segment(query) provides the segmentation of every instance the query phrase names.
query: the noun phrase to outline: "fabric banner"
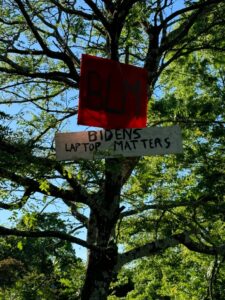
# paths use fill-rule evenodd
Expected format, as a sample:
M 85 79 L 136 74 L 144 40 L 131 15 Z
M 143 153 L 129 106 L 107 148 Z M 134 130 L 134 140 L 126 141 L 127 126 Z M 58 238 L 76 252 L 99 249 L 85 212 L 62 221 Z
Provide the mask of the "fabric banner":
M 113 61 L 113 60 L 96 57 L 84 54 L 86 55 L 82 55 L 80 87 L 78 118 L 78 124 L 105 128 L 105 129 L 128 128 L 142 128 L 146 127 L 147 115 L 147 72 L 145 69 Z

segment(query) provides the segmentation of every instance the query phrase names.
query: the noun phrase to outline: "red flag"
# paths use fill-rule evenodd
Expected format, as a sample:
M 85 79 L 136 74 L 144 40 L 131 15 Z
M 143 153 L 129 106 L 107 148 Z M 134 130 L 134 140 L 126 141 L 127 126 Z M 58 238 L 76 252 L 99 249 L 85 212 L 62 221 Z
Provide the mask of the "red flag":
M 100 58 L 88 55 L 82 55 L 80 87 L 78 119 L 78 124 L 87 125 L 97 127 L 102 127 L 107 129 L 120 128 L 141 128 L 146 127 L 147 113 L 147 71 L 141 68 L 113 61 L 108 59 Z

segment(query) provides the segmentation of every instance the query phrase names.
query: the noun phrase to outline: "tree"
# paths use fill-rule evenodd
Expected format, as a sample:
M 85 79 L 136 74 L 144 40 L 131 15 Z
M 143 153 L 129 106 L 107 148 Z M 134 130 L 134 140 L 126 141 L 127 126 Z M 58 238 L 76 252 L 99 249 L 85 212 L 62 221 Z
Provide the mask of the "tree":
M 0 295 L 5 299 L 11 298 L 16 299 L 79 299 L 79 291 L 82 280 L 84 270 L 84 266 L 81 260 L 76 257 L 75 252 L 71 244 L 67 241 L 60 241 L 54 238 L 45 239 L 41 238 L 35 240 L 29 237 L 24 238 L 10 236 L 0 240 L 1 247 L 0 256 Z M 41 215 L 32 214 L 32 215 L 27 214 L 23 216 L 19 223 L 17 224 L 17 228 L 25 230 L 31 229 L 40 230 L 47 230 L 50 228 L 57 230 L 63 230 L 65 226 L 63 221 L 58 219 L 56 213 L 45 213 Z
M 0 169 L 1 179 L 1 208 L 8 210 L 33 211 L 41 213 L 52 203 L 63 203 L 69 210 L 71 216 L 65 229 L 22 229 L 0 226 L 0 235 L 6 236 L 10 235 L 33 238 L 53 238 L 77 244 L 88 249 L 86 276 L 81 294 L 81 299 L 106 299 L 110 292 L 110 285 L 123 266 L 138 259 L 159 254 L 169 248 L 177 250 L 182 245 L 193 251 L 210 255 L 224 255 L 223 230 L 217 231 L 225 224 L 221 213 L 224 208 L 224 171 L 220 169 L 224 161 L 223 149 L 224 135 L 223 91 L 224 79 L 221 69 L 224 63 L 221 53 L 225 47 L 223 39 L 224 0 L 184 1 L 182 7 L 178 6 L 182 2 L 173 0 L 139 1 L 132 0 L 122 1 L 60 1 L 2 0 L 0 24 L 0 56 L 2 119 L 0 147 L 1 155 Z M 79 83 L 80 53 L 88 53 L 144 67 L 148 70 L 149 125 L 178 124 L 182 126 L 185 150 L 184 155 L 149 158 L 109 159 L 94 161 L 81 161 L 62 163 L 55 161 L 54 132 L 70 127 L 77 113 L 76 102 Z M 81 228 L 87 231 L 86 240 L 76 235 Z M 120 244 L 124 245 L 122 253 L 117 249 Z M 179 72 L 187 72 L 187 76 L 178 76 Z M 214 60 L 211 53 L 219 53 Z M 42 205 L 43 209 L 38 211 L 38 205 Z M 9 115 L 7 104 L 12 111 Z M 154 95 L 160 89 L 160 95 Z

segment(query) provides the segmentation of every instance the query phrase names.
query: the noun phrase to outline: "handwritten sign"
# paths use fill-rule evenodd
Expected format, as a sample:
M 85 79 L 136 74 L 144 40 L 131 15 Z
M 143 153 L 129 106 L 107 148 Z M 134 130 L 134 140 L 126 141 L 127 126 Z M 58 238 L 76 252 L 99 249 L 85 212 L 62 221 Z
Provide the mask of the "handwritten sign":
M 81 66 L 80 91 L 79 96 L 78 124 L 100 127 L 107 129 L 126 128 L 142 128 L 146 127 L 147 113 L 147 71 L 142 68 L 126 64 L 123 64 L 112 60 L 88 55 L 82 55 Z
M 178 125 L 164 128 L 155 127 L 140 129 L 137 128 L 133 129 L 122 129 L 93 131 L 88 131 L 69 133 L 57 133 L 55 137 L 56 147 L 56 156 L 57 160 L 67 160 L 90 159 L 118 157 L 146 156 L 153 155 L 160 155 L 174 153 L 182 153 L 182 144 L 181 131 Z

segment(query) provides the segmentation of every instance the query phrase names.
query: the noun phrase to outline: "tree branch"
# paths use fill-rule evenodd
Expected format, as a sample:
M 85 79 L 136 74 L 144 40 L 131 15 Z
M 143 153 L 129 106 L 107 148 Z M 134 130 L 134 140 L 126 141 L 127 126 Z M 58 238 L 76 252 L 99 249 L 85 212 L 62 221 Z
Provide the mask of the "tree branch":
M 66 53 L 62 52 L 56 52 L 49 49 L 44 41 L 36 28 L 33 23 L 25 9 L 23 4 L 22 4 L 21 0 L 15 0 L 27 23 L 34 36 L 46 55 L 51 58 L 61 60 L 67 65 L 70 71 L 70 73 L 77 82 L 79 82 L 79 76 L 70 58 Z
M 69 8 L 62 5 L 62 4 L 55 0 L 50 0 L 50 2 L 57 6 L 61 11 L 65 12 L 70 14 L 79 16 L 87 20 L 93 21 L 91 20 L 97 20 L 96 16 L 93 14 L 89 14 L 84 12 L 80 10 Z
M 182 201 L 179 203 L 174 203 L 160 204 L 142 205 L 144 206 L 137 208 L 139 209 L 135 209 L 123 212 L 120 216 L 122 218 L 132 216 L 138 213 L 144 212 L 148 210 L 167 210 L 180 207 L 189 207 L 189 206 L 193 207 L 197 207 L 200 205 L 206 204 L 206 201 L 210 201 L 212 199 L 203 197 L 198 200 L 192 201 Z
M 28 25 L 35 37 L 41 47 L 46 53 L 50 51 L 49 50 L 47 46 L 38 32 L 34 26 L 34 25 L 25 9 L 24 5 L 23 4 L 20 0 L 15 0 L 15 1 L 17 4 Z
M 110 28 L 109 23 L 102 13 L 97 6 L 92 0 L 84 0 L 85 2 L 93 11 L 98 20 L 100 21 L 107 31 L 109 31 Z
M 49 182 L 48 181 L 48 186 L 47 190 L 45 190 L 41 189 L 40 184 L 39 182 L 33 179 L 23 176 L 18 175 L 5 169 L 1 167 L 0 166 L 0 171 L 1 177 L 9 180 L 15 183 L 24 187 L 30 187 L 34 192 L 38 192 L 45 195 L 54 197 L 59 198 L 65 199 L 70 201 L 74 199 L 74 201 L 78 200 L 79 202 L 79 198 L 75 200 L 76 196 L 73 192 L 72 190 L 64 190 L 60 188 L 57 187 Z M 87 204 L 87 198 L 86 200 L 83 196 L 81 200 L 80 198 L 81 203 L 84 199 L 84 203 Z
M 192 5 L 179 10 L 178 10 L 167 17 L 164 20 L 160 25 L 159 27 L 162 29 L 165 26 L 167 26 L 168 22 L 176 18 L 182 14 L 184 13 L 198 9 L 202 9 L 206 7 L 208 8 L 209 5 L 217 4 L 225 2 L 222 0 L 206 0 L 208 1 L 203 1 L 193 4 Z
M 116 266 L 115 269 L 118 270 L 124 265 L 136 259 L 137 259 L 150 256 L 167 249 L 167 248 L 172 247 L 173 247 L 179 244 L 179 241 L 173 237 L 169 237 L 171 238 L 167 238 L 148 243 L 144 245 L 131 250 L 119 255 L 118 257 L 118 261 Z
M 4 166 L 0 167 L 0 177 L 5 178 L 25 187 L 30 189 L 34 192 L 38 192 L 48 196 L 57 197 L 55 198 L 60 198 L 72 209 L 74 209 L 75 202 L 79 202 L 87 205 L 93 209 L 96 209 L 97 207 L 96 201 L 94 200 L 94 196 L 88 194 L 75 178 L 71 178 L 68 173 L 66 169 L 64 169 L 60 163 L 53 160 L 47 158 L 37 157 L 33 155 L 29 152 L 29 145 L 25 145 L 21 146 L 21 145 L 12 144 L 0 138 L 0 148 L 2 153 L 7 153 L 7 155 L 11 155 L 19 157 L 21 155 L 26 155 L 26 161 L 28 165 L 30 163 L 35 164 L 42 165 L 50 170 L 56 170 L 70 185 L 72 189 L 63 189 L 52 184 L 48 180 L 47 183 L 48 187 L 47 191 L 43 191 L 40 187 L 40 183 L 28 177 L 16 174 L 7 170 Z
M 118 271 L 123 265 L 128 263 L 136 259 L 151 256 L 156 254 L 167 249 L 168 248 L 177 246 L 178 244 L 182 244 L 188 248 L 189 250 L 194 251 L 200 253 L 211 255 L 219 254 L 221 255 L 225 255 L 225 244 L 221 244 L 220 246 L 214 246 L 216 247 L 206 245 L 202 243 L 201 244 L 194 241 L 191 237 L 191 233 L 187 232 L 182 232 L 184 233 L 173 235 L 170 237 L 162 239 L 157 240 L 136 248 L 119 255 L 117 264 L 115 268 Z
M 2 67 L 0 67 L 0 72 L 13 75 L 20 75 L 31 78 L 38 78 L 47 79 L 62 83 L 62 82 L 73 88 L 78 88 L 79 85 L 69 78 L 71 78 L 71 77 L 69 73 L 59 72 L 60 71 L 45 72 L 47 73 L 38 72 L 32 73 L 27 70 L 26 70 L 21 67 L 20 67 L 16 69 L 10 69 Z
M 44 24 L 48 27 L 52 29 L 53 29 L 54 33 L 51 35 L 54 36 L 61 46 L 65 52 L 71 60 L 72 61 L 74 65 L 76 65 L 80 66 L 80 61 L 75 55 L 60 34 L 57 28 L 57 25 L 54 25 L 47 21 L 45 17 L 41 16 L 41 14 L 37 13 L 39 14 L 37 14 L 39 18 L 43 23 Z M 71 71 L 74 72 L 74 71 L 75 70 Z M 58 21 L 59 23 L 59 20 Z
M 88 244 L 88 243 L 83 240 L 65 233 L 58 231 L 22 231 L 15 228 L 10 229 L 2 226 L 0 226 L 0 236 L 11 236 L 9 235 L 21 237 L 40 238 L 56 238 L 73 243 L 75 243 L 88 249 L 97 250 L 99 250 L 99 248 L 93 245 Z
M 162 43 L 159 49 L 160 51 L 160 53 L 162 53 L 167 50 L 170 49 L 180 41 L 184 37 L 187 35 L 190 29 L 193 25 L 199 16 L 205 12 L 199 9 L 197 11 L 192 14 L 189 18 L 176 29 L 174 30 L 169 34 L 162 40 Z
M 0 202 L 0 208 L 8 210 L 19 209 L 20 209 L 25 205 L 29 198 L 33 193 L 34 191 L 29 187 L 27 188 L 26 188 L 22 197 L 20 200 L 21 201 L 10 203 L 6 203 Z

